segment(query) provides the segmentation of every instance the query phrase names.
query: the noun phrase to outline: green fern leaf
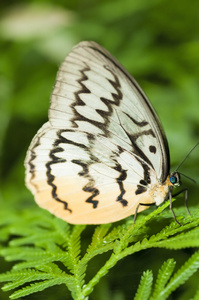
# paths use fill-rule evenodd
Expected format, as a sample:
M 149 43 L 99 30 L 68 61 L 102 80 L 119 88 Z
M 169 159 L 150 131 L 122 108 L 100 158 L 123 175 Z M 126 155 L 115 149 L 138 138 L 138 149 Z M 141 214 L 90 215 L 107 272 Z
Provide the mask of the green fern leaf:
M 21 289 L 13 293 L 10 297 L 12 299 L 17 299 L 17 298 L 26 296 L 37 292 L 42 291 L 47 288 L 51 287 L 51 286 L 63 284 L 70 283 L 71 279 L 61 278 L 60 276 L 60 278 L 48 280 L 46 280 L 42 282 L 31 284 L 31 285 Z
M 145 273 L 144 271 L 140 281 L 136 294 L 134 298 L 134 300 L 145 300 L 149 299 L 149 296 L 151 292 L 152 284 L 153 280 L 153 276 L 152 271 L 147 270 Z
M 67 237 L 67 241 L 68 253 L 73 261 L 74 263 L 74 264 L 78 262 L 79 256 L 81 252 L 81 234 L 83 230 L 84 230 L 86 226 L 80 225 L 74 225 L 74 226 L 70 235 L 70 236 Z
M 187 280 L 191 276 L 198 270 L 199 266 L 199 252 L 195 252 L 191 257 L 175 274 L 170 280 L 168 284 L 165 288 L 166 289 L 162 290 L 157 299 L 167 299 L 169 295 Z
M 92 241 L 90 245 L 89 245 L 87 249 L 87 253 L 91 253 L 94 250 L 100 246 L 98 245 L 104 244 L 102 243 L 106 244 L 106 240 L 104 241 L 103 239 L 104 237 L 107 233 L 111 226 L 111 224 L 106 224 L 98 226 L 95 229 L 94 233 L 92 237 Z
M 8 283 L 4 285 L 2 289 L 5 291 L 9 291 L 10 290 L 18 287 L 26 283 L 36 280 L 43 280 L 52 279 L 52 274 L 48 273 L 49 274 L 44 273 L 34 270 L 25 270 L 21 272 L 12 271 L 2 275 L 0 275 L 0 282 L 6 281 L 8 280 L 13 282 L 9 283 Z
M 168 260 L 164 262 L 158 273 L 157 279 L 155 285 L 153 294 L 151 298 L 151 300 L 153 299 L 157 299 L 158 295 L 164 290 L 165 286 L 169 279 L 175 267 L 176 262 L 172 259 L 168 259 Z
M 91 241 L 88 245 L 87 249 L 82 250 L 81 235 L 86 226 L 76 225 L 72 226 L 44 211 L 40 214 L 36 210 L 24 212 L 15 215 L 14 222 L 6 215 L 1 221 L 4 225 L 0 227 L 7 239 L 14 234 L 14 238 L 12 238 L 7 247 L 5 246 L 0 250 L 0 254 L 5 257 L 7 261 L 17 261 L 12 271 L 0 276 L 0 281 L 9 283 L 4 285 L 4 289 L 19 289 L 13 294 L 15 298 L 44 289 L 48 286 L 64 283 L 71 292 L 73 299 L 86 299 L 93 290 L 97 283 L 122 259 L 127 256 L 145 249 L 155 248 L 171 248 L 173 243 L 175 248 L 192 247 L 199 245 L 197 239 L 198 231 L 197 225 L 199 221 L 195 216 L 183 218 L 184 225 L 180 227 L 174 222 L 163 228 L 155 235 L 152 231 L 150 225 L 155 219 L 157 223 L 161 219 L 159 214 L 170 204 L 167 202 L 147 216 L 141 214 L 133 225 L 132 218 L 128 218 L 122 225 L 115 224 L 113 225 L 109 224 L 101 225 L 96 227 Z M 87 272 L 88 264 L 95 257 L 107 252 L 109 250 L 111 255 L 107 256 L 107 260 L 87 283 L 85 280 Z M 159 273 L 154 292 L 155 296 L 160 297 L 157 286 L 164 286 L 166 290 L 170 284 L 165 285 L 170 275 L 169 271 L 166 277 L 166 266 L 163 266 Z M 142 287 L 148 275 L 144 273 L 137 296 L 141 295 Z M 19 288 L 23 285 L 26 285 L 21 289 Z M 165 213 L 169 216 L 169 212 Z M 109 229 L 113 226 L 112 230 Z
M 199 229 L 198 227 L 186 232 L 182 232 L 182 233 L 170 238 L 170 239 L 159 242 L 158 248 L 159 247 L 163 247 L 169 249 L 180 249 L 190 247 L 199 247 Z

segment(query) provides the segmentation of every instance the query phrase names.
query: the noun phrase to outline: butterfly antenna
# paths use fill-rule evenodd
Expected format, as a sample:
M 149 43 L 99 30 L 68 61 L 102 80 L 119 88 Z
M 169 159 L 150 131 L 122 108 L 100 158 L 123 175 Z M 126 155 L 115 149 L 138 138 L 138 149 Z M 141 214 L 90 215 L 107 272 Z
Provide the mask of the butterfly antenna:
M 199 144 L 199 142 L 196 143 L 196 144 L 188 153 L 178 166 L 175 170 L 176 172 L 184 162 L 192 152 Z M 186 177 L 188 176 L 183 175 Z
M 194 183 L 196 184 L 197 182 L 192 178 L 191 178 L 188 176 L 180 172 L 178 172 L 179 174 L 185 177 L 190 180 Z

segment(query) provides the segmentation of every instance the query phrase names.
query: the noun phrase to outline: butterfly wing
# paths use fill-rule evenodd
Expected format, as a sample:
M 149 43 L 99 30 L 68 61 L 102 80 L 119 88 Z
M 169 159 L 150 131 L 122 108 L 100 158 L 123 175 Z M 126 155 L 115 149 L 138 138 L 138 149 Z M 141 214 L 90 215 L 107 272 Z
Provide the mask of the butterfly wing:
M 33 193 L 38 204 L 47 209 L 59 217 L 73 223 L 85 223 L 89 224 L 106 223 L 118 220 L 135 213 L 135 209 L 139 203 L 152 203 L 153 199 L 147 189 L 148 185 L 157 181 L 162 183 L 166 180 L 169 170 L 169 152 L 166 138 L 159 120 L 153 108 L 141 89 L 128 72 L 112 57 L 110 53 L 94 42 L 81 42 L 69 54 L 59 69 L 54 89 L 52 94 L 49 112 L 49 120 L 39 131 L 33 140 L 29 148 L 26 159 L 26 181 L 27 185 Z M 147 208 L 142 206 L 141 210 Z

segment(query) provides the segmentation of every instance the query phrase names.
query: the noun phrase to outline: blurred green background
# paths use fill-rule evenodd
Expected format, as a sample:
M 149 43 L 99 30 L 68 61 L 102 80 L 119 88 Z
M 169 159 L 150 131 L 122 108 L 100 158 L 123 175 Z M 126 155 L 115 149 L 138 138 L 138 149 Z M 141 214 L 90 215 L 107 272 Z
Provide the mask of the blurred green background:
M 1 209 L 6 206 L 20 210 L 35 205 L 32 195 L 24 186 L 24 168 L 23 163 L 26 151 L 33 136 L 40 127 L 47 119 L 47 113 L 49 105 L 49 99 L 59 65 L 74 45 L 83 40 L 93 40 L 99 43 L 109 50 L 126 68 L 136 79 L 148 96 L 159 115 L 168 138 L 170 148 L 172 169 L 177 166 L 199 139 L 199 0 L 190 1 L 142 0 L 137 1 L 123 0 L 96 0 L 21 1 L 0 1 L 0 159 L 0 193 Z M 112 299 L 132 299 L 142 272 L 148 267 L 152 269 L 159 267 L 167 255 L 174 256 L 177 252 L 170 254 L 161 250 L 161 255 L 163 259 L 157 262 L 157 252 L 155 256 L 149 253 L 140 258 L 140 263 L 135 272 L 133 265 L 125 260 L 123 268 L 126 276 L 121 280 L 117 272 L 111 274 L 110 285 L 106 291 L 112 291 Z M 179 170 L 199 182 L 199 146 Z M 183 178 L 190 191 L 189 206 L 197 205 L 198 186 Z M 187 251 L 180 251 L 180 259 L 188 257 Z M 126 287 L 127 277 L 136 282 L 131 282 L 131 286 Z M 46 299 L 55 299 L 51 294 L 46 292 Z M 3 294 L 0 299 L 8 299 L 7 294 Z M 96 293 L 95 300 L 100 299 L 100 293 Z M 189 299 L 189 295 L 185 295 L 179 299 Z M 28 297 L 28 299 L 37 299 L 37 295 Z M 149 264 L 148 255 L 152 259 Z M 127 296 L 124 291 L 130 291 Z M 192 284 L 194 289 L 194 280 Z

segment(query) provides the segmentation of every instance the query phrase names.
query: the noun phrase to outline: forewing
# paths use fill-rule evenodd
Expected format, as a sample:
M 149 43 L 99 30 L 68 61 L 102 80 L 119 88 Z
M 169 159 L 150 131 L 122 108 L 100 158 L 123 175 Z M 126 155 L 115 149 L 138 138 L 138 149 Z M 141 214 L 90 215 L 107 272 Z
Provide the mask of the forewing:
M 97 135 L 102 135 L 108 137 L 109 139 L 140 157 L 141 160 L 156 172 L 157 179 L 161 182 L 165 181 L 169 171 L 169 153 L 167 141 L 162 127 L 156 113 L 144 93 L 133 78 L 109 52 L 94 42 L 81 42 L 69 54 L 63 63 L 60 67 L 52 95 L 49 113 L 50 124 L 56 128 L 73 128 Z

